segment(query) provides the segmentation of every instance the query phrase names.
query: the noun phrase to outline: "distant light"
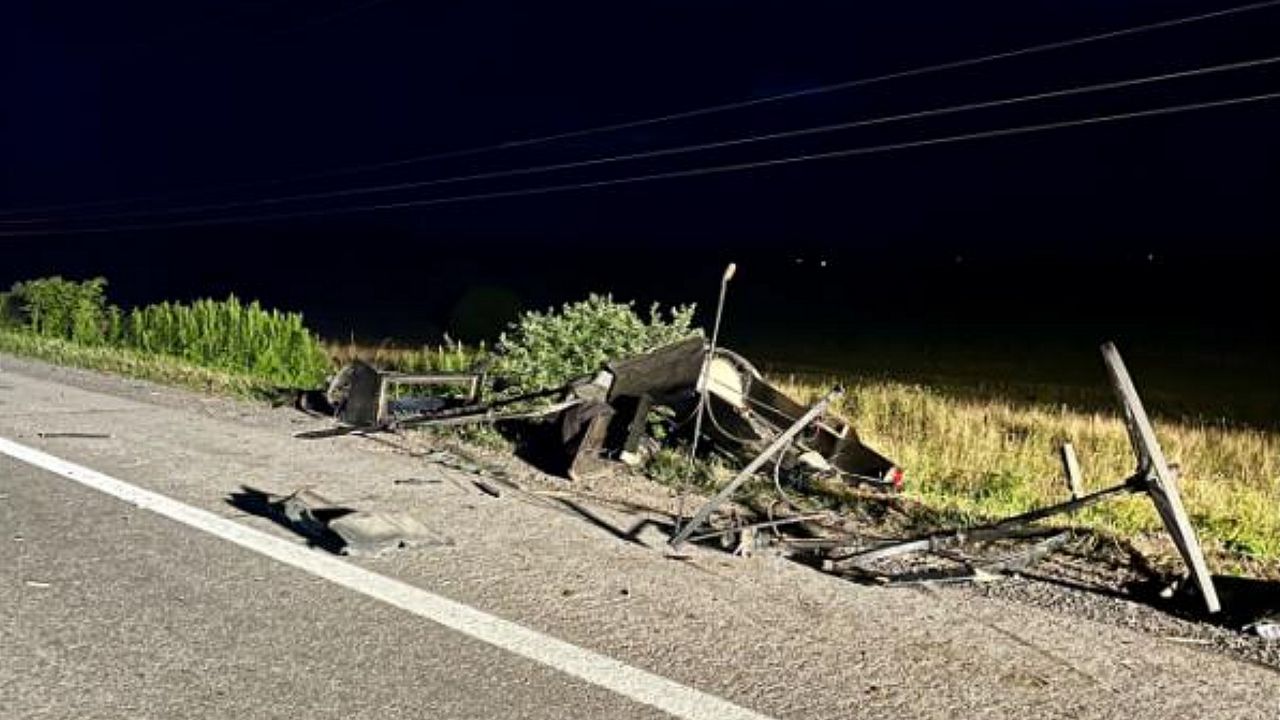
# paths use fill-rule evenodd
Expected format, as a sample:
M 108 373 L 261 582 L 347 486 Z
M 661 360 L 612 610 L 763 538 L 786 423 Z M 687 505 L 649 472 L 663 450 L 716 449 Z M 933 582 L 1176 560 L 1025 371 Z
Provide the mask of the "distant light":
M 797 257 L 796 259 L 795 257 L 795 263 L 798 264 L 803 264 L 804 260 L 805 259 L 801 258 Z
M 825 259 L 820 261 L 820 267 L 827 267 L 827 262 Z
M 1146 257 L 1147 260 L 1150 264 L 1150 262 L 1154 262 L 1155 258 L 1155 254 L 1149 252 Z
M 964 260 L 963 256 L 961 255 L 955 255 L 954 260 L 955 264 L 962 264 Z

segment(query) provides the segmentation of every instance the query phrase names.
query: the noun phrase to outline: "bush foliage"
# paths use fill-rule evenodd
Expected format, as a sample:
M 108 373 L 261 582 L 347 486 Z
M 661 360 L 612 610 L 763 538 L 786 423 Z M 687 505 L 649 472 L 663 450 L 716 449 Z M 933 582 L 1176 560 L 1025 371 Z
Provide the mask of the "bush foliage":
M 674 306 L 665 315 L 657 303 L 650 307 L 647 320 L 636 312 L 633 303 L 615 302 L 610 295 L 593 295 L 585 300 L 565 305 L 558 310 L 524 312 L 501 336 L 497 346 L 496 371 L 510 380 L 517 391 L 530 391 L 558 386 L 574 378 L 593 373 L 609 360 L 648 351 L 701 332 L 692 325 L 695 305 Z
M 42 337 L 87 346 L 106 346 L 171 357 L 202 367 L 249 375 L 279 385 L 309 388 L 322 382 L 331 364 L 317 337 L 305 327 L 301 315 L 264 309 L 256 302 L 245 304 L 232 295 L 226 301 L 200 300 L 190 304 L 164 303 L 136 308 L 126 314 L 106 300 L 106 280 L 99 278 L 79 282 L 53 277 L 16 283 L 8 293 L 0 294 L 0 324 Z
M 0 317 L 5 325 L 25 328 L 43 337 L 63 339 L 90 345 L 101 344 L 110 340 L 118 324 L 118 310 L 106 302 L 106 280 L 100 277 L 78 283 L 55 276 L 16 283 L 0 300 Z

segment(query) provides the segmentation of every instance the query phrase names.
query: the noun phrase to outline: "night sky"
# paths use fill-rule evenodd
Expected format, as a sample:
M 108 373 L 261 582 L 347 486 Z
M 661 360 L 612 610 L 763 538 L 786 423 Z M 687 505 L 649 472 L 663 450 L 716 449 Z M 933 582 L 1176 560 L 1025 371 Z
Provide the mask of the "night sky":
M 263 200 L 568 162 L 922 110 L 1280 55 L 1280 6 L 1048 52 L 691 118 L 425 162 L 399 161 L 736 102 L 1218 10 L 1242 3 L 1143 0 L 852 3 L 848 2 L 427 3 L 404 0 L 109 2 L 4 2 L 0 23 L 0 286 L 35 275 L 108 276 L 113 298 L 124 304 L 234 293 L 302 311 L 327 335 L 433 340 L 446 329 L 466 339 L 490 335 L 515 311 L 611 290 L 619 297 L 712 305 L 723 263 L 738 261 L 726 334 L 730 340 L 787 354 L 866 347 L 873 337 L 926 344 L 980 339 L 1013 347 L 1050 338 L 1090 350 L 1106 336 L 1189 353 L 1222 346 L 1274 360 L 1280 183 L 1280 101 L 725 174 L 373 212 L 328 214 L 337 208 L 529 189 L 911 141 L 1280 91 L 1280 64 L 1073 97 L 715 150 L 531 175 L 281 203 Z M 164 215 L 167 208 L 237 202 L 245 207 Z M 312 217 L 216 223 L 236 216 L 315 212 Z

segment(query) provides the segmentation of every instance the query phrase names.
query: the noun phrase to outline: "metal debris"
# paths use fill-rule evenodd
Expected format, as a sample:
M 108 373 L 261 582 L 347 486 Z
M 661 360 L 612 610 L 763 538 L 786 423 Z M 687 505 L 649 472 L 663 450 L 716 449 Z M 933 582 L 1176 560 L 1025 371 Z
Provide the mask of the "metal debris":
M 1017 563 L 980 564 L 955 552 L 968 544 L 1022 537 L 1033 537 L 1044 529 L 1031 527 L 1032 523 L 1079 510 L 1120 495 L 1144 493 L 1152 500 L 1191 574 L 1207 612 L 1212 615 L 1221 611 L 1221 604 L 1194 531 L 1182 505 L 1174 474 L 1167 463 L 1132 381 L 1114 345 L 1109 343 L 1102 346 L 1102 353 L 1130 435 L 1131 445 L 1137 460 L 1137 468 L 1133 475 L 1114 485 L 1092 493 L 1079 495 L 1078 467 L 1073 452 L 1064 451 L 1064 464 L 1069 478 L 1074 477 L 1071 500 L 981 526 L 964 528 L 881 545 L 827 562 L 824 566 L 831 571 L 851 570 L 888 581 L 917 581 L 921 575 L 914 571 L 893 574 L 877 570 L 874 564 L 885 559 L 913 554 L 928 554 L 956 561 L 971 571 L 995 569 L 1006 571 L 1040 560 L 1066 540 L 1053 538 L 1039 542 L 1025 550 Z
M 398 485 L 411 485 L 415 486 L 440 484 L 444 481 L 434 478 L 422 478 L 412 477 L 410 478 L 404 478 L 393 480 L 393 484 Z
M 1265 640 L 1272 641 L 1280 640 L 1280 621 L 1263 621 L 1250 624 L 1243 629 L 1247 632 L 1257 636 Z
M 775 455 L 784 450 L 792 441 L 824 412 L 832 401 L 843 393 L 843 389 L 838 387 L 831 391 L 798 419 L 745 467 L 740 471 L 736 477 L 715 496 L 704 504 L 689 522 L 670 541 L 671 548 L 676 551 L 709 517 L 712 512 L 735 492 L 747 480 Z
M 342 427 L 304 437 L 519 419 L 550 419 L 563 463 L 557 471 L 578 480 L 608 473 L 611 463 L 640 464 L 645 453 L 672 439 L 704 440 L 711 451 L 744 463 L 737 475 L 673 534 L 668 545 L 673 552 L 687 542 L 731 535 L 738 539 L 737 551 L 751 552 L 758 528 L 774 528 L 775 543 L 800 552 L 819 552 L 827 571 L 858 574 L 884 582 L 979 581 L 1027 568 L 1064 546 L 1070 536 L 1034 525 L 1039 521 L 1071 513 L 1120 495 L 1143 493 L 1151 499 L 1187 567 L 1208 614 L 1222 608 L 1200 546 L 1180 498 L 1175 467 L 1167 463 L 1130 376 L 1113 344 L 1101 346 L 1105 364 L 1123 415 L 1138 466 L 1131 476 L 1093 493 L 1085 492 L 1079 462 L 1070 442 L 1060 447 L 1069 500 L 985 525 L 934 532 L 926 536 L 873 544 L 861 538 L 784 538 L 777 527 L 798 525 L 798 520 L 759 523 L 697 534 L 734 492 L 772 460 L 775 485 L 784 502 L 792 505 L 783 485 L 825 478 L 892 491 L 902 487 L 903 470 L 861 441 L 853 427 L 828 412 L 838 388 L 808 409 L 772 385 L 742 356 L 694 337 L 642 354 L 608 362 L 597 374 L 554 388 L 489 402 L 483 401 L 485 373 L 411 375 L 381 372 L 363 363 L 353 363 L 338 374 L 327 393 Z M 349 508 L 346 513 L 317 523 L 332 534 L 339 528 L 360 527 L 378 538 L 406 533 L 405 526 L 364 520 Z M 402 398 L 394 390 L 402 386 L 460 386 L 464 392 Z M 319 506 L 305 511 L 284 509 L 300 527 L 312 526 L 315 514 L 336 510 Z M 498 487 L 473 479 L 476 489 L 499 498 Z M 691 420 L 705 415 L 708 424 L 689 438 Z M 428 460 L 464 469 L 449 458 L 429 456 Z M 315 499 L 298 494 L 292 504 Z M 933 560 L 907 561 L 911 555 Z
M 113 436 L 107 433 L 69 432 L 37 432 L 38 437 L 47 439 L 56 438 L 81 439 L 109 439 Z
M 497 498 L 501 497 L 501 492 L 494 486 L 486 482 L 476 479 L 478 480 L 472 480 L 472 484 L 478 489 L 484 493 L 492 497 Z

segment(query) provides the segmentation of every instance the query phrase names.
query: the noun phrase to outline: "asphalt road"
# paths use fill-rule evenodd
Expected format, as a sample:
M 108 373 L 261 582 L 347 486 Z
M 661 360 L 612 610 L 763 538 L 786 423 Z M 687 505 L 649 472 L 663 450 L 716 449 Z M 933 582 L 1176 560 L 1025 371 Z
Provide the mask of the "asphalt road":
M 773 558 L 741 560 L 699 549 L 687 563 L 663 558 L 659 532 L 641 533 L 635 542 L 617 536 L 638 517 L 614 507 L 583 507 L 592 518 L 508 492 L 496 499 L 478 491 L 460 474 L 355 437 L 305 442 L 290 434 L 318 424 L 293 413 L 0 357 L 0 436 L 298 545 L 302 540 L 267 520 L 244 513 L 226 501 L 243 483 L 280 492 L 306 485 L 364 509 L 408 509 L 456 544 L 349 562 L 713 697 L 776 718 L 1116 717 L 1273 718 L 1280 714 L 1280 674 L 1205 650 L 998 600 L 858 586 Z M 368 595 L 10 457 L 0 459 L 0 718 L 284 717 L 665 717 L 658 710 L 591 681 L 426 619 Z M 109 439 L 40 437 L 55 432 L 109 433 Z

